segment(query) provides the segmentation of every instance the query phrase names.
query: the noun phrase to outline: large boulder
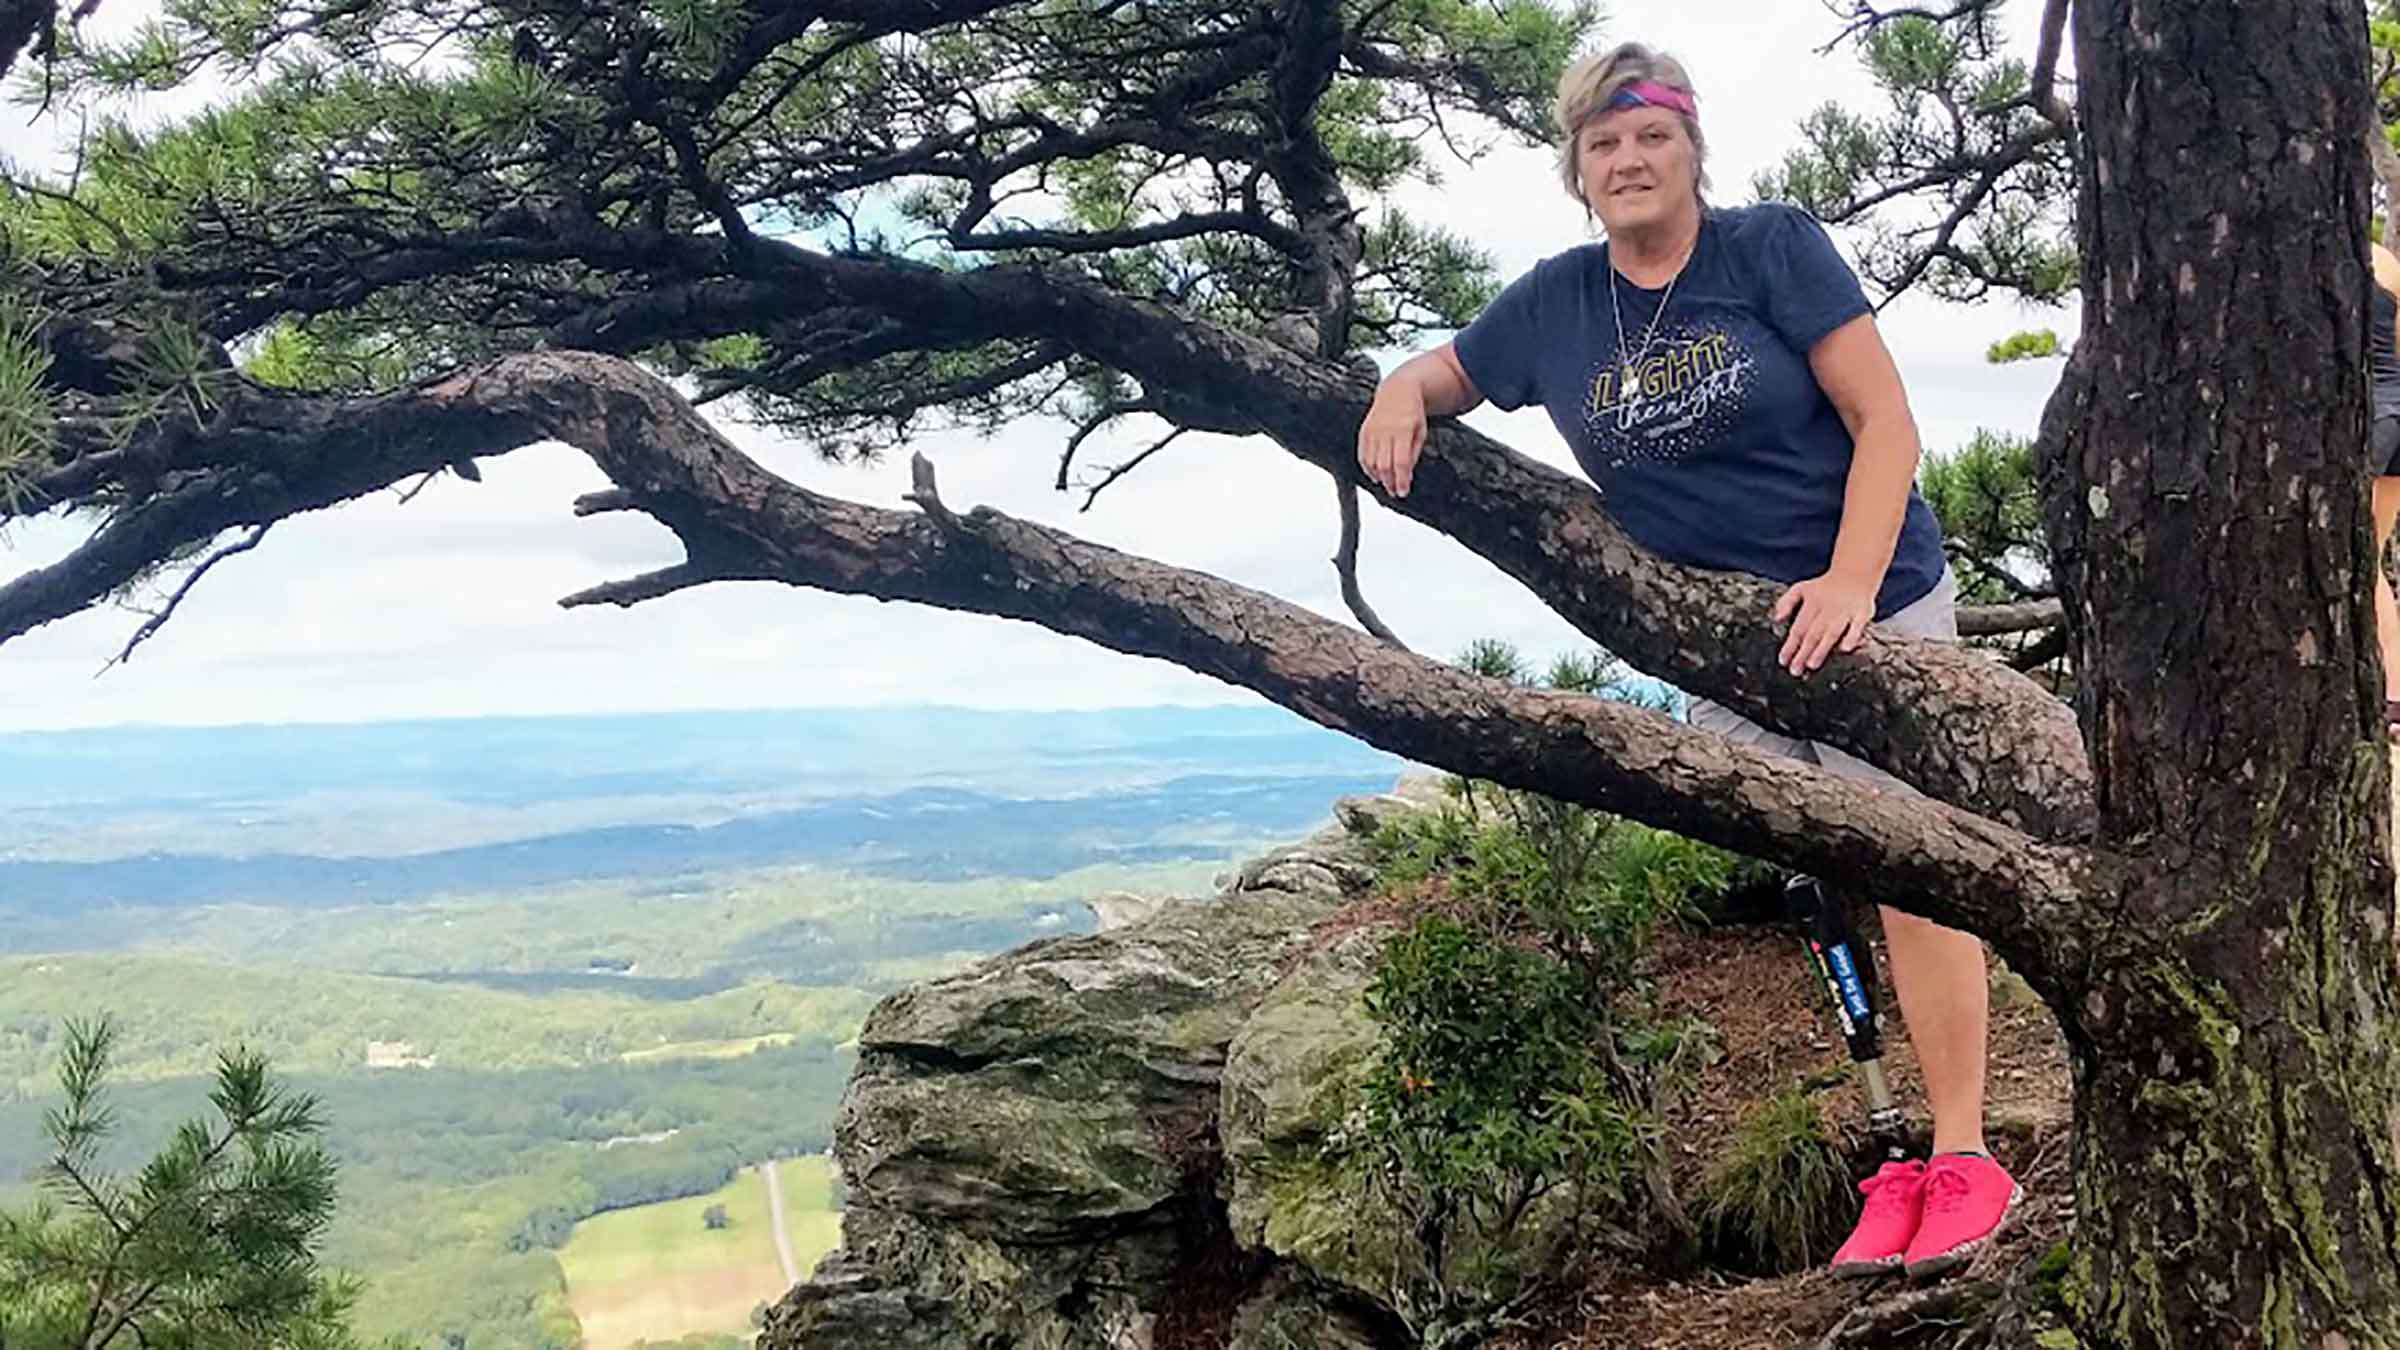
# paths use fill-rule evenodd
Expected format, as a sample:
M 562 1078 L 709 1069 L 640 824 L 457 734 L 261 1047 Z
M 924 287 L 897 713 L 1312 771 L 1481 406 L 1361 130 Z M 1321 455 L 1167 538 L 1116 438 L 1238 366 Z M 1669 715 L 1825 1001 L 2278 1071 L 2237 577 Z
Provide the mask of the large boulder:
M 760 1344 L 768 1350 L 1144 1350 L 1270 1334 L 1328 1297 L 1304 1279 L 1267 1280 L 1269 1262 L 1227 1232 L 1217 1123 L 1228 1048 L 1322 923 L 1373 879 L 1358 836 L 1339 825 L 1244 865 L 1216 897 L 1168 901 L 1145 919 L 1095 934 L 1044 939 L 886 998 L 870 1015 L 859 1037 L 859 1060 L 836 1123 L 835 1150 L 847 1187 L 842 1247 L 771 1311 Z
M 1371 1299 L 1387 1299 L 1395 1263 L 1393 1215 L 1376 1208 L 1355 1169 L 1328 1154 L 1327 1145 L 1338 1132 L 1371 1065 L 1379 1038 L 1363 1002 L 1388 923 L 1356 927 L 1308 954 L 1264 997 L 1229 1046 L 1221 1096 L 1220 1128 L 1226 1162 L 1224 1191 L 1230 1230 L 1241 1247 L 1270 1253 Z

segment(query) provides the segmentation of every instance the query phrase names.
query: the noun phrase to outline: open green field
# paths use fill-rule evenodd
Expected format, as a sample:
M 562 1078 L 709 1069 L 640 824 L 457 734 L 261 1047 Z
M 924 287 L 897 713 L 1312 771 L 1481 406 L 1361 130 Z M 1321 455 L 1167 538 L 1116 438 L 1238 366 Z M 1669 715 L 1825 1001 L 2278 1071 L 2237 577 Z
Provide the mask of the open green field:
M 687 1042 L 675 1042 L 623 1052 L 619 1059 L 628 1062 L 681 1058 L 731 1058 L 748 1054 L 764 1046 L 790 1044 L 794 1038 L 793 1033 L 779 1032 L 737 1039 Z
M 641 1340 L 670 1341 L 695 1332 L 747 1333 L 751 1308 L 777 1299 L 787 1287 L 776 1250 L 763 1171 L 751 1168 L 714 1193 L 602 1214 L 579 1224 L 558 1257 L 566 1277 L 570 1304 L 582 1327 L 584 1350 L 619 1350 Z M 839 1242 L 839 1215 L 830 1209 L 830 1161 L 814 1155 L 782 1162 L 777 1168 L 787 1210 L 787 1234 L 801 1279 Z M 708 1230 L 701 1217 L 710 1206 L 722 1204 L 730 1221 L 726 1229 Z
M 831 1160 L 819 1154 L 784 1160 L 778 1164 L 778 1179 L 784 1198 L 786 1233 L 799 1274 L 804 1280 L 812 1273 L 818 1262 L 841 1244 L 841 1214 L 833 1193 L 833 1169 Z

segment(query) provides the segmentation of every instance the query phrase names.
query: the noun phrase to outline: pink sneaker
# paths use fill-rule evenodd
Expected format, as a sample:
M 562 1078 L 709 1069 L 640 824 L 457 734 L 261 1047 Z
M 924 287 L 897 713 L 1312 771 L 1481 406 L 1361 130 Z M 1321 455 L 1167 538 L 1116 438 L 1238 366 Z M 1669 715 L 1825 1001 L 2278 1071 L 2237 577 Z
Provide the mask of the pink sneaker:
M 1918 1231 L 1926 1176 L 1925 1164 L 1913 1160 L 1885 1163 L 1877 1174 L 1859 1183 L 1859 1190 L 1867 1197 L 1859 1224 L 1832 1258 L 1830 1269 L 1836 1276 L 1861 1277 L 1890 1273 L 1903 1267 L 1904 1255 Z
M 1986 1156 L 1952 1154 L 1936 1157 L 1925 1170 L 1922 1219 L 1913 1239 L 1908 1243 L 1903 1259 L 1908 1277 L 1923 1280 L 1945 1274 L 1965 1264 L 1991 1238 L 2021 1196 L 2021 1190 L 2002 1166 Z

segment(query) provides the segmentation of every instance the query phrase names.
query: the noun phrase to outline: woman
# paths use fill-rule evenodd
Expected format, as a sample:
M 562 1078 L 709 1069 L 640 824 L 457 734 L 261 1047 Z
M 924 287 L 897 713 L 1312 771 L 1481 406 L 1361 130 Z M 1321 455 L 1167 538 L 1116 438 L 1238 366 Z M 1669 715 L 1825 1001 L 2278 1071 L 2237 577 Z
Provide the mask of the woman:
M 2376 565 L 2374 571 L 2378 639 L 2384 666 L 2386 733 L 2400 739 L 2400 607 L 2383 564 L 2400 510 L 2400 298 L 2400 259 L 2378 242 L 2370 246 L 2375 284 L 2371 291 L 2371 372 L 2372 404 L 2371 461 L 2376 475 L 2372 498 Z
M 1859 643 L 1870 622 L 1889 632 L 1955 640 L 1954 585 L 1946 567 L 1937 521 L 1913 488 L 1920 447 L 1901 382 L 1856 279 L 1814 219 L 1783 205 L 1714 210 L 1703 202 L 1706 151 L 1689 77 L 1675 60 L 1629 43 L 1579 63 L 1561 79 L 1557 102 L 1563 185 L 1606 230 L 1606 241 L 1551 256 L 1515 282 L 1450 344 L 1406 362 L 1382 383 L 1358 437 L 1361 468 L 1394 495 L 1406 495 L 1429 417 L 1463 413 L 1487 399 L 1503 409 L 1543 403 L 1620 526 L 1650 550 L 1680 563 L 1759 574 L 1788 584 L 1771 615 L 1790 624 L 1778 659 L 1799 677 Z M 1869 1196 L 1858 1228 L 1833 1258 L 1837 1273 L 1935 1275 L 1959 1265 L 1997 1228 L 2018 1195 L 2013 1179 L 1985 1153 L 1981 1119 L 1989 987 L 1980 940 L 1886 908 L 1883 912 L 1893 983 L 1925 1076 L 1935 1127 L 1932 1161 L 1889 1163 L 1860 1187 Z M 1899 792 L 1907 786 L 1837 749 L 1775 735 L 1721 707 L 1695 700 L 1693 724 Z

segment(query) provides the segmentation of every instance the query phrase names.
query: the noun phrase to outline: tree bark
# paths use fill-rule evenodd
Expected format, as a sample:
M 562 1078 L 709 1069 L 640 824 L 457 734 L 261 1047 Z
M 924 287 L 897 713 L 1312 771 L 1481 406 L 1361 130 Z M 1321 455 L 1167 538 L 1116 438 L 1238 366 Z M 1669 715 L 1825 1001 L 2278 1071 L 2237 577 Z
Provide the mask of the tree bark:
M 2365 277 L 2369 179 L 2360 153 L 2371 115 L 2363 80 L 2327 76 L 2366 67 L 2364 19 L 2356 0 L 2082 0 L 2074 10 L 2082 108 L 2080 237 L 2086 331 L 2045 419 L 2042 466 L 2047 512 L 2083 677 L 2078 686 L 2099 801 L 2101 843 L 2126 866 L 2089 988 L 2061 1012 L 2075 1068 L 2078 1328 L 2088 1346 L 2381 1348 L 2400 1345 L 2400 1117 L 2388 780 L 2367 585 Z

